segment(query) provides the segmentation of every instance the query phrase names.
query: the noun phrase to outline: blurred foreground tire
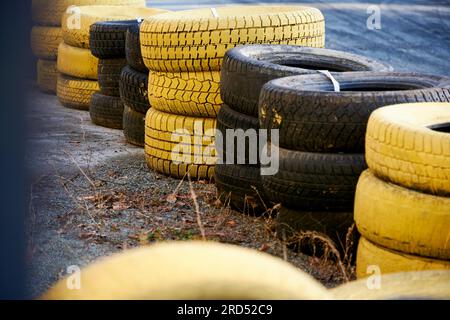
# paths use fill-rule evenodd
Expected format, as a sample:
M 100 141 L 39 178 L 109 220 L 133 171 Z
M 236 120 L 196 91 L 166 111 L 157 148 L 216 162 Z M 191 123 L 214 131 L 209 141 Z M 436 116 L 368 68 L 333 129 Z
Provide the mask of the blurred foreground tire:
M 326 289 L 311 277 L 283 260 L 248 248 L 209 242 L 171 242 L 127 251 L 99 261 L 85 268 L 81 273 L 82 290 L 68 290 L 65 278 L 59 282 L 40 298 L 45 299 L 84 300 L 99 299 L 111 299 L 206 300 L 222 300 L 297 299 L 331 299 L 332 297 Z

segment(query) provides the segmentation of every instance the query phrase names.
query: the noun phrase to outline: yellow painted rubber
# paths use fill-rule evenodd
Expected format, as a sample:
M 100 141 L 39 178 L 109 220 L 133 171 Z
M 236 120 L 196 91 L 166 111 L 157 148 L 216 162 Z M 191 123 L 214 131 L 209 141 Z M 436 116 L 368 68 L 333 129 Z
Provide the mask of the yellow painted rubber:
M 50 60 L 38 60 L 37 65 L 37 84 L 40 91 L 47 93 L 52 93 L 52 94 L 56 93 L 57 83 L 58 72 L 57 71 L 56 61 Z
M 307 299 L 332 299 L 331 294 L 320 284 L 311 277 L 290 264 L 268 254 L 242 247 L 210 242 L 168 242 L 126 251 L 101 260 L 87 267 L 80 272 L 82 285 L 80 290 L 70 290 L 67 286 L 67 279 L 61 280 L 44 295 L 41 299 L 76 300 L 102 300 L 106 299 L 141 300 L 229 300 L 292 299 L 296 300 Z
M 31 35 L 31 46 L 33 53 L 37 58 L 41 59 L 52 60 L 56 60 L 58 51 L 58 47 L 62 40 L 62 33 L 61 28 L 57 27 L 42 27 L 36 26 L 32 28 Z
M 450 195 L 450 134 L 432 130 L 428 127 L 450 122 L 450 103 L 418 103 L 392 106 L 379 109 L 371 115 L 368 126 L 366 140 L 366 157 L 369 168 L 378 176 L 384 179 L 409 188 L 439 195 Z
M 152 108 L 148 112 L 146 117 L 145 140 L 145 150 L 147 162 L 150 168 L 156 171 L 178 178 L 183 178 L 188 171 L 193 179 L 212 179 L 214 176 L 214 168 L 216 161 L 216 152 L 214 143 L 216 120 L 212 118 L 201 118 L 189 117 L 161 112 Z
M 323 47 L 325 42 L 325 24 L 324 17 L 318 9 L 298 6 L 260 6 L 240 6 L 218 7 L 215 11 L 219 17 L 214 16 L 213 10 L 207 8 L 176 12 L 152 17 L 144 21 L 141 27 L 141 49 L 145 64 L 150 70 L 165 72 L 196 71 L 219 71 L 225 52 L 229 49 L 241 44 L 257 44 L 261 43 L 274 44 L 286 44 L 316 47 Z
M 343 300 L 376 300 L 399 299 L 450 299 L 450 271 L 433 271 L 409 272 L 390 274 L 381 276 L 380 281 L 380 288 L 370 288 L 366 279 L 364 279 L 347 283 L 331 290 L 331 292 L 336 299 Z
M 64 13 L 68 7 L 73 5 L 77 6 L 98 5 L 124 5 L 145 6 L 145 0 L 32 0 L 32 13 L 33 21 L 37 24 L 41 25 L 54 26 L 61 26 L 61 19 Z
M 358 278 L 364 278 L 372 275 L 368 272 L 370 266 L 377 266 L 380 270 L 381 274 L 415 271 L 432 270 L 450 270 L 450 261 L 425 258 L 387 249 L 374 244 L 363 237 L 361 237 L 358 247 L 356 265 L 356 273 Z
M 91 53 L 89 49 L 85 49 L 74 47 L 62 42 L 59 46 L 57 63 L 58 71 L 67 75 L 84 79 L 98 80 L 98 58 L 94 57 Z
M 99 86 L 97 81 L 81 79 L 76 78 L 61 74 L 59 73 L 57 83 L 57 95 L 59 100 L 63 106 L 70 108 L 78 109 L 83 110 L 89 110 L 90 102 L 92 95 L 99 90 Z
M 169 12 L 166 10 L 149 8 L 143 7 L 125 6 L 102 6 L 97 5 L 93 6 L 81 6 L 68 11 L 62 15 L 62 26 L 63 38 L 66 43 L 81 48 L 89 48 L 89 40 L 90 26 L 96 22 L 107 21 L 127 20 L 139 18 L 145 18 L 154 15 Z
M 410 254 L 446 260 L 450 260 L 450 198 L 431 195 L 417 192 L 380 180 L 369 171 L 365 171 L 360 177 L 356 191 L 354 215 L 358 230 L 364 237 L 373 242 L 384 247 Z
M 195 117 L 216 117 L 220 109 L 222 102 L 220 95 L 220 72 L 214 71 L 206 71 L 204 72 L 183 72 L 175 73 L 151 72 L 149 79 L 149 100 L 152 107 L 160 111 Z

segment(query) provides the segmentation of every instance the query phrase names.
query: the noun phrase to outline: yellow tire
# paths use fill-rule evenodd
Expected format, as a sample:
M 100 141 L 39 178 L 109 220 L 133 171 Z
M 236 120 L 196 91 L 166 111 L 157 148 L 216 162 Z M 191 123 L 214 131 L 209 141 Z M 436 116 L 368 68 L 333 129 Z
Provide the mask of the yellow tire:
M 160 111 L 195 117 L 216 117 L 220 109 L 222 102 L 220 95 L 220 72 L 207 72 L 189 72 L 173 73 L 151 72 L 149 79 L 149 100 L 152 107 Z
M 151 70 L 164 72 L 203 71 L 219 71 L 225 52 L 229 49 L 241 44 L 286 44 L 316 47 L 323 47 L 325 39 L 325 26 L 324 17 L 318 9 L 298 6 L 236 6 L 215 8 L 218 17 L 214 16 L 213 10 L 209 8 L 175 12 L 157 16 L 146 19 L 141 26 L 141 49 L 145 64 Z
M 403 272 L 413 271 L 436 270 L 450 270 L 450 261 L 433 259 L 410 255 L 378 246 L 378 245 L 372 243 L 363 237 L 361 237 L 358 247 L 356 263 L 356 273 L 358 278 L 364 278 L 370 276 L 373 267 L 377 268 L 383 274 Z
M 56 93 L 57 83 L 58 72 L 57 71 L 56 61 L 50 60 L 38 60 L 37 65 L 37 84 L 40 91 L 47 93 L 52 93 L 52 94 Z
M 63 74 L 59 74 L 57 82 L 57 95 L 59 100 L 63 106 L 70 108 L 82 110 L 89 110 L 90 102 L 92 95 L 99 90 L 99 86 L 97 81 L 88 80 L 71 77 Z
M 42 27 L 36 26 L 32 28 L 31 35 L 31 46 L 33 53 L 37 58 L 41 59 L 52 60 L 56 60 L 58 51 L 58 47 L 62 40 L 62 33 L 61 28 L 55 27 Z
M 64 74 L 79 78 L 85 79 L 98 80 L 98 58 L 94 57 L 91 53 L 89 49 L 85 49 L 74 47 L 62 42 L 59 46 L 57 63 L 58 71 Z
M 130 19 L 143 18 L 162 13 L 169 12 L 165 10 L 140 7 L 134 7 L 130 6 L 126 7 L 120 6 L 104 6 L 96 5 L 94 6 L 89 6 L 73 7 L 63 14 L 62 21 L 62 28 L 63 38 L 66 43 L 73 46 L 83 48 L 89 48 L 89 40 L 90 26 L 96 22 L 107 21 L 130 20 Z
M 183 178 L 188 171 L 193 179 L 203 179 L 210 180 L 214 175 L 214 168 L 216 161 L 216 152 L 214 143 L 216 120 L 212 118 L 201 118 L 189 117 L 160 112 L 152 108 L 148 112 L 146 117 L 145 140 L 145 151 L 148 165 L 151 169 L 176 178 Z
M 377 300 L 400 299 L 450 299 L 450 271 L 436 271 L 409 272 L 392 274 L 381 276 L 379 284 L 379 288 L 371 287 L 371 282 L 364 279 L 347 283 L 331 290 L 334 297 L 339 300 Z
M 96 5 L 132 5 L 139 6 L 137 5 L 145 6 L 145 0 L 32 0 L 32 16 L 35 23 L 40 25 L 57 26 L 61 26 L 61 19 L 64 13 L 68 7 L 73 5 L 77 6 Z
M 366 138 L 366 157 L 369 168 L 378 176 L 384 179 L 411 189 L 438 195 L 450 195 L 450 103 L 417 103 L 391 106 L 382 108 L 374 112 L 369 120 Z M 430 128 L 441 126 L 441 132 Z
M 446 260 L 450 260 L 450 198 L 442 197 L 420 193 L 381 180 L 376 177 L 368 170 L 361 175 L 357 186 L 354 215 L 358 230 L 365 238 L 381 246 L 406 253 L 427 257 Z
M 195 242 L 175 242 L 158 244 L 131 250 L 105 258 L 87 267 L 80 272 L 82 286 L 80 290 L 69 290 L 66 279 L 61 280 L 44 295 L 41 299 L 74 300 L 201 300 L 266 300 L 291 299 L 295 300 L 310 299 L 331 299 L 331 295 L 324 287 L 311 277 L 290 264 L 268 254 L 247 248 L 218 243 L 193 241 Z

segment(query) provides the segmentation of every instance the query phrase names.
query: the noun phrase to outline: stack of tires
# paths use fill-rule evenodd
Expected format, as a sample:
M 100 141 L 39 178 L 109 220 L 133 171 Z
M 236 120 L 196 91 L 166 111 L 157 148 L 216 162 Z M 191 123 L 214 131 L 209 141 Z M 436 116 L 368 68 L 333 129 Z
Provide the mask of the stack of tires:
M 123 68 L 120 77 L 120 93 L 121 99 L 124 105 L 123 124 L 124 135 L 128 143 L 138 146 L 144 147 L 145 143 L 145 117 L 147 112 L 150 108 L 148 93 L 148 80 L 149 70 L 145 65 L 142 57 L 140 45 L 140 22 L 131 26 L 127 30 L 125 47 L 127 66 Z
M 189 173 L 192 178 L 201 179 L 213 179 L 216 156 L 213 144 L 215 134 L 216 118 L 222 103 L 220 95 L 220 71 L 224 55 L 227 50 L 241 44 L 257 44 L 264 43 L 306 45 L 320 47 L 324 46 L 324 18 L 318 9 L 295 6 L 242 6 L 240 7 L 225 7 L 184 11 L 162 15 L 144 21 L 141 27 L 141 48 L 145 64 L 150 69 L 149 88 L 149 99 L 152 107 L 147 114 L 146 123 L 146 156 L 148 165 L 152 169 L 174 177 L 180 178 Z
M 366 147 L 366 157 L 369 169 L 361 175 L 357 189 L 355 203 L 355 220 L 362 237 L 359 244 L 357 258 L 357 276 L 361 278 L 366 277 L 378 270 L 383 274 L 404 271 L 419 271 L 429 269 L 450 269 L 450 249 L 449 245 L 450 229 L 450 103 L 416 103 L 390 106 L 377 110 L 370 118 L 367 130 Z M 450 89 L 424 90 L 423 95 L 435 96 L 439 100 L 450 101 Z
M 267 210 L 269 204 L 264 195 L 260 172 L 259 153 L 254 155 L 266 143 L 258 138 L 255 142 L 249 139 L 245 142 L 246 153 L 241 155 L 243 159 L 238 159 L 240 155 L 237 149 L 236 141 L 228 141 L 235 144 L 234 148 L 228 149 L 234 154 L 227 153 L 227 130 L 242 130 L 251 134 L 251 129 L 256 134 L 260 128 L 258 118 L 258 106 L 260 93 L 263 85 L 271 80 L 289 76 L 307 74 L 318 74 L 317 70 L 325 69 L 336 72 L 353 71 L 387 71 L 388 67 L 370 59 L 342 52 L 326 49 L 284 45 L 246 45 L 229 50 L 226 54 L 223 62 L 221 76 L 221 95 L 224 103 L 218 115 L 218 123 L 217 127 L 222 139 L 217 138 L 216 144 L 219 154 L 223 161 L 216 166 L 216 176 L 215 180 L 222 202 L 229 203 L 234 209 L 248 213 L 256 213 Z M 250 150 L 254 151 L 250 160 Z
M 138 24 L 138 20 L 128 20 L 126 21 L 113 21 L 97 22 L 90 27 L 90 49 L 92 54 L 99 59 L 98 72 L 98 79 L 100 91 L 96 93 L 92 96 L 89 110 L 92 123 L 97 125 L 114 129 L 122 129 L 123 115 L 124 106 L 120 97 L 119 86 L 121 71 L 126 66 L 125 51 L 125 40 L 127 29 L 133 25 Z
M 31 34 L 31 45 L 32 51 L 38 60 L 37 63 L 37 84 L 39 89 L 43 92 L 52 94 L 56 93 L 57 73 L 56 61 L 57 57 L 59 43 L 62 41 L 61 18 L 64 9 L 56 15 L 51 15 L 49 11 L 49 6 L 54 4 L 49 1 L 44 1 L 32 0 L 32 18 L 35 25 L 32 29 Z
M 105 5 L 105 6 L 98 5 L 93 6 L 70 7 L 63 15 L 62 20 L 62 36 L 64 41 L 59 46 L 57 67 L 59 74 L 57 82 L 57 95 L 61 103 L 66 107 L 84 110 L 89 110 L 91 98 L 95 92 L 99 90 L 98 79 L 98 58 L 93 55 L 90 50 L 90 27 L 97 22 L 104 21 L 109 21 L 135 18 L 139 16 L 144 12 L 145 8 L 132 6 Z M 130 0 L 128 1 L 113 1 L 111 3 L 119 2 L 133 4 L 144 4 L 145 1 Z
M 339 244 L 344 242 L 345 229 L 351 223 L 356 187 L 359 176 L 366 168 L 364 153 L 366 129 L 370 114 L 378 108 L 400 102 L 439 102 L 450 98 L 440 88 L 447 83 L 448 78 L 408 73 L 382 72 L 345 72 L 334 74 L 334 78 L 340 85 L 340 91 L 336 92 L 332 81 L 324 75 L 306 75 L 290 77 L 274 80 L 264 86 L 261 93 L 259 108 L 259 120 L 262 129 L 279 129 L 279 171 L 273 176 L 262 176 L 264 189 L 273 202 L 283 204 L 278 220 L 279 225 L 317 226 L 312 230 L 326 233 Z M 392 157 L 396 157 L 396 150 L 389 150 Z

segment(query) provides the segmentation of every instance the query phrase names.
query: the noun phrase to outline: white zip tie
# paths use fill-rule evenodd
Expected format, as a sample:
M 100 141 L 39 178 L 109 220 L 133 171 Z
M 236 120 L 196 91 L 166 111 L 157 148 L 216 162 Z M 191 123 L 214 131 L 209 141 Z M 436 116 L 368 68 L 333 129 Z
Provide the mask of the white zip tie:
M 216 9 L 217 8 L 213 8 L 212 6 L 211 11 L 212 13 L 215 18 L 219 18 L 219 15 Z
M 317 70 L 318 72 L 323 74 L 329 78 L 333 84 L 335 93 L 336 92 L 340 92 L 340 85 L 339 83 L 328 70 Z

